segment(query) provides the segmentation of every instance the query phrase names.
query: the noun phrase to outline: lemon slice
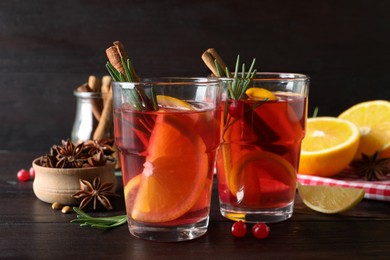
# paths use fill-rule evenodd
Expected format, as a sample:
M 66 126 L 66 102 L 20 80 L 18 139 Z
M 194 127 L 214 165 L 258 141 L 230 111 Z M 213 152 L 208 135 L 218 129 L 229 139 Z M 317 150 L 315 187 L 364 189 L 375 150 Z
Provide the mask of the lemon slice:
M 342 212 L 350 209 L 359 203 L 363 198 L 365 193 L 363 189 L 342 187 L 336 186 L 327 186 L 323 185 L 319 186 L 301 185 L 303 184 L 298 183 L 298 191 L 301 198 L 306 206 L 315 211 L 328 214 L 333 214 Z
M 165 95 L 158 95 L 156 96 L 157 102 L 158 104 L 164 107 L 180 109 L 185 110 L 193 110 L 193 108 L 191 104 L 187 102 L 174 97 L 169 96 Z
M 251 88 L 247 89 L 245 93 L 247 94 L 250 99 L 255 100 L 265 100 L 263 99 L 270 100 L 275 100 L 277 99 L 275 95 L 270 91 L 263 88 Z

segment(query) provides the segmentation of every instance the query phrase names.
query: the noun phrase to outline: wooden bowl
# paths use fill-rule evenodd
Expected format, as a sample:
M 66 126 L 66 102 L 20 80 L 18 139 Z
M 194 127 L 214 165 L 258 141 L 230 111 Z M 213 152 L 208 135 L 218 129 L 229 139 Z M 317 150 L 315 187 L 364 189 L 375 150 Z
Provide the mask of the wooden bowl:
M 64 205 L 78 205 L 79 201 L 72 196 L 80 190 L 80 179 L 86 180 L 92 183 L 95 177 L 100 177 L 101 182 L 113 183 L 112 192 L 115 192 L 117 184 L 117 180 L 115 176 L 115 161 L 109 161 L 103 166 L 98 167 L 76 168 L 51 168 L 40 166 L 40 158 L 36 158 L 32 164 L 35 171 L 35 176 L 33 184 L 33 190 L 38 199 L 48 203 L 58 202 Z

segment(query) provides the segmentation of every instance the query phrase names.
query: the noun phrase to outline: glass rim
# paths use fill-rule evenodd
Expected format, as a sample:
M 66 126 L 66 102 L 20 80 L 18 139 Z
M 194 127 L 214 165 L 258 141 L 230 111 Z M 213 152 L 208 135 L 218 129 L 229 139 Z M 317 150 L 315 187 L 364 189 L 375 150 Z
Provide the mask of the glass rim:
M 250 80 L 255 81 L 271 81 L 269 82 L 276 81 L 307 81 L 311 79 L 308 75 L 299 73 L 283 72 L 258 72 L 254 75 L 256 76 Z M 225 77 L 221 77 L 220 80 L 225 81 L 229 81 L 234 80 L 233 76 L 232 78 Z M 244 80 L 249 80 L 249 78 L 239 78 L 237 79 Z M 238 74 L 241 75 L 241 73 Z
M 140 81 L 136 82 L 129 82 L 113 81 L 112 84 L 115 85 L 143 85 L 147 84 L 158 85 L 195 85 L 193 84 L 208 85 L 217 84 L 221 82 L 218 78 L 198 77 L 147 77 L 145 78 L 140 78 Z

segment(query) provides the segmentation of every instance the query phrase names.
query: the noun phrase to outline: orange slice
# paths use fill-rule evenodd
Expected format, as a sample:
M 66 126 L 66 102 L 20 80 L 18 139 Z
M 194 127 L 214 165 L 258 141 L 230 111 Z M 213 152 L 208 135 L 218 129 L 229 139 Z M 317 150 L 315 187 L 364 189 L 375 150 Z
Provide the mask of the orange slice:
M 173 97 L 165 95 L 158 95 L 156 96 L 157 102 L 158 104 L 164 107 L 179 109 L 184 110 L 193 110 L 193 108 L 191 104 L 183 100 Z
M 348 166 L 353 159 L 359 144 L 359 130 L 354 124 L 346 120 L 333 117 L 318 117 L 307 119 L 306 135 L 302 142 L 299 168 L 298 172 L 302 174 L 313 175 L 327 177 L 335 175 Z
M 238 200 L 243 199 L 245 204 L 249 205 L 251 204 L 256 205 L 256 203 L 262 195 L 279 194 L 287 195 L 284 197 L 293 197 L 295 193 L 296 171 L 288 161 L 281 157 L 269 152 L 261 151 L 250 151 L 245 153 L 237 160 L 227 178 L 229 188 L 232 194 L 236 196 Z
M 205 145 L 201 137 L 187 124 L 179 119 L 177 115 L 170 115 L 158 114 L 156 121 L 155 126 L 152 132 L 147 156 L 137 194 L 136 194 L 131 215 L 134 220 L 144 222 L 165 222 L 177 219 L 188 211 L 195 205 L 203 190 L 205 185 L 208 171 L 208 158 Z
M 378 152 L 380 158 L 390 157 L 390 102 L 382 100 L 375 100 L 360 103 L 351 107 L 338 116 L 340 118 L 349 120 L 358 126 L 360 131 L 360 142 L 359 147 L 355 155 L 355 159 L 360 159 L 363 153 L 371 157 L 376 152 Z
M 245 92 L 248 97 L 253 100 L 275 100 L 277 99 L 275 95 L 270 91 L 266 89 L 262 88 L 257 88 L 253 87 L 246 90 L 246 92 Z
M 134 203 L 134 199 L 138 190 L 142 175 L 140 174 L 129 180 L 124 188 L 124 197 L 126 202 L 126 206 L 129 207 L 133 205 Z M 128 207 L 127 212 L 131 212 L 133 208 L 129 208 Z

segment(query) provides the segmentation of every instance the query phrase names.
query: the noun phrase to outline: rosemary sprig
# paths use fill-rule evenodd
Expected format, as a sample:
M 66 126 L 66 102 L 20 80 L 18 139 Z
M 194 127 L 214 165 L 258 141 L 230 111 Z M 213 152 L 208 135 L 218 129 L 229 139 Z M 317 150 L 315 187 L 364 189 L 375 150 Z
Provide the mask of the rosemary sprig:
M 109 217 L 98 217 L 100 218 L 90 216 L 83 211 L 76 207 L 73 207 L 73 209 L 77 214 L 77 219 L 71 220 L 72 223 L 79 223 L 81 227 L 88 226 L 96 228 L 105 229 L 116 227 L 124 224 L 127 223 L 127 216 L 125 215 L 121 215 Z
M 320 107 L 315 107 L 313 113 L 312 117 L 315 118 L 318 116 L 319 108 Z
M 241 66 L 241 76 L 239 76 L 240 70 L 240 55 L 238 55 L 236 60 L 235 69 L 233 76 L 233 81 L 228 83 L 227 88 L 228 86 L 228 94 L 230 99 L 238 100 L 241 99 L 245 92 L 249 86 L 251 79 L 256 75 L 257 71 L 254 67 L 256 59 L 254 58 L 248 71 L 246 72 L 245 64 L 243 63 Z M 224 77 L 231 78 L 231 73 L 227 67 L 225 73 L 220 65 L 216 59 L 215 61 L 215 65 L 218 71 L 219 77 Z
M 129 99 L 132 104 L 136 110 L 141 111 L 146 109 L 147 110 L 153 109 L 154 110 L 158 110 L 158 106 L 155 103 L 156 98 L 155 95 L 155 91 L 151 88 L 151 94 L 152 104 L 150 101 L 146 96 L 147 95 L 140 93 L 142 92 L 135 87 L 127 89 Z M 122 56 L 121 58 L 121 62 L 124 69 L 125 74 L 122 73 L 115 68 L 109 61 L 106 63 L 106 67 L 109 73 L 114 81 L 123 82 L 136 82 L 137 79 L 132 70 L 133 66 L 130 59 L 125 60 Z M 153 106 L 151 107 L 147 106 L 151 103 Z

